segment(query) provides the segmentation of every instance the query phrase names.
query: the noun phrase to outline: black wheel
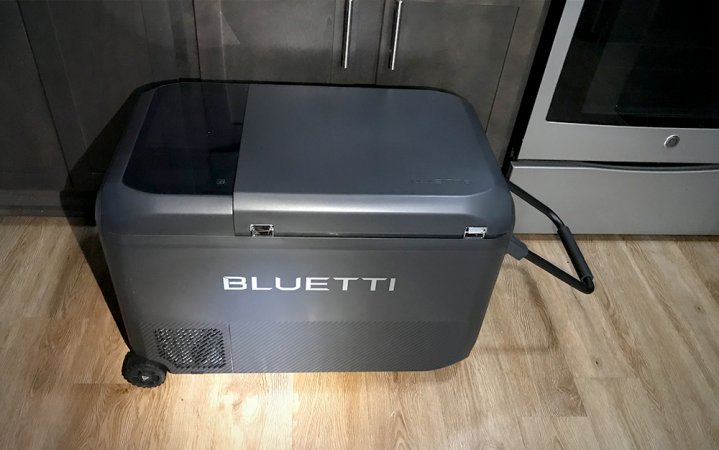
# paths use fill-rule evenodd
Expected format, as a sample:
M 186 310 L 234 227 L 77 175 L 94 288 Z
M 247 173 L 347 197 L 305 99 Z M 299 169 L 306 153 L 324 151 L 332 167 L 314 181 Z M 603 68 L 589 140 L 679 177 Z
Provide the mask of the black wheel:
M 136 386 L 144 388 L 150 388 L 160 386 L 165 381 L 167 369 L 160 364 L 142 357 L 132 352 L 128 352 L 124 360 L 122 368 L 123 377 L 130 383 Z

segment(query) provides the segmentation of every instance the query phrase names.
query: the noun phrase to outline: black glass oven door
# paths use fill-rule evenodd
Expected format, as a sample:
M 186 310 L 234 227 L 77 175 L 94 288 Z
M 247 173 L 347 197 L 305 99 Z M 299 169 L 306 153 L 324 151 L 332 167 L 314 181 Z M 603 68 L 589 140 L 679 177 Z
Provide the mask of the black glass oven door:
M 715 128 L 719 125 L 719 2 L 703 0 L 586 0 L 576 27 L 546 119 L 552 122 L 658 127 Z

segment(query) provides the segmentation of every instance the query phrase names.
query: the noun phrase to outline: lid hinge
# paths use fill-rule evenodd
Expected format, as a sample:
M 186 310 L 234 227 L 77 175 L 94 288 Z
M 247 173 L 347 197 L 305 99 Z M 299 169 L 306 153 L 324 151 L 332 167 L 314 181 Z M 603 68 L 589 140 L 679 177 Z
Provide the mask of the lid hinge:
M 486 235 L 487 231 L 487 227 L 470 226 L 465 228 L 464 234 L 464 238 L 474 238 L 483 239 Z
M 274 236 L 274 228 L 273 224 L 250 224 L 250 233 L 252 237 L 270 237 Z

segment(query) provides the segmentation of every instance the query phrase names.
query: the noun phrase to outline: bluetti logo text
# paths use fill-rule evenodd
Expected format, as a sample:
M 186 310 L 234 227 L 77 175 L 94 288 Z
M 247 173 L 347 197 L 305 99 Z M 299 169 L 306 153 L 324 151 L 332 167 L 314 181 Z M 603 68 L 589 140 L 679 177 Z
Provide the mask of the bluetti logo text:
M 396 278 L 384 277 L 299 277 L 289 280 L 284 280 L 279 277 L 263 277 L 223 276 L 223 286 L 225 291 L 241 291 L 245 290 L 258 291 L 297 291 L 301 290 L 310 291 L 332 291 L 336 290 L 345 291 L 361 289 L 372 292 L 394 292 L 396 284 Z

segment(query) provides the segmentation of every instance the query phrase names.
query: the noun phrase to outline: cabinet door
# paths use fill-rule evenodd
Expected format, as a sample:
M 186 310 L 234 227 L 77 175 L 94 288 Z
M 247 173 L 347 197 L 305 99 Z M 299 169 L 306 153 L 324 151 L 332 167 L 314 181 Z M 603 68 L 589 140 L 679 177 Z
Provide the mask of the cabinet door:
M 499 160 L 502 161 L 507 150 L 534 58 L 550 4 L 550 0 L 522 0 L 517 14 L 511 39 L 504 62 L 491 113 L 486 128 L 487 137 Z
M 389 0 L 386 6 L 377 78 L 378 84 L 432 87 L 447 90 L 463 96 L 472 104 L 481 122 L 486 129 L 519 7 L 511 2 L 491 1 L 484 2 L 451 0 L 437 1 L 404 0 L 398 16 L 399 1 Z M 394 69 L 389 68 L 394 46 Z
M 0 6 L 0 59 L 4 67 L 0 71 L 0 189 L 61 189 L 66 182 L 67 172 L 45 97 L 33 58 L 17 3 L 13 1 L 1 1 Z
M 333 72 L 331 82 L 335 84 L 376 84 L 377 61 L 380 48 L 380 40 L 385 0 L 340 0 L 337 7 L 336 21 L 343 24 L 342 32 L 335 32 L 334 43 L 335 52 L 333 64 Z
M 342 32 L 342 23 L 336 21 L 337 0 L 204 0 L 195 4 L 201 75 L 203 79 L 239 80 L 246 81 L 329 82 L 334 65 L 340 63 L 334 56 L 334 35 Z
M 192 0 L 97 0 L 89 1 L 55 0 L 19 0 L 31 45 L 75 188 L 91 189 L 97 186 L 125 126 L 125 121 L 132 106 L 130 96 L 136 89 L 157 81 L 198 76 L 198 69 Z

